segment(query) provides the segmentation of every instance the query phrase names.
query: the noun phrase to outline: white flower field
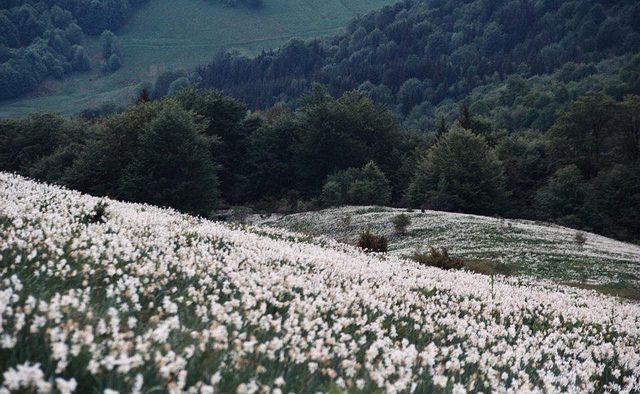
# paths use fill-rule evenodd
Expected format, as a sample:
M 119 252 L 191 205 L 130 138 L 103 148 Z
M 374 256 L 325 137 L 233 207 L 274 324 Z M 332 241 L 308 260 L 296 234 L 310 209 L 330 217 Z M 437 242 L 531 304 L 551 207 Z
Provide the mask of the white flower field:
M 367 255 L 349 246 L 266 227 L 233 227 L 158 208 L 95 198 L 0 172 L 0 393 L 20 392 L 103 393 L 308 393 L 547 392 L 638 392 L 640 388 L 640 306 L 586 290 L 557 286 L 537 285 L 515 279 L 423 267 L 394 255 Z
M 465 214 L 431 211 L 411 211 L 381 207 L 344 207 L 268 218 L 252 217 L 252 222 L 318 236 L 327 236 L 348 243 L 355 243 L 360 233 L 368 229 L 377 234 L 383 234 L 389 238 L 389 254 L 400 257 L 408 257 L 416 250 L 424 250 L 430 247 L 447 247 L 451 253 L 464 258 L 498 262 L 507 265 L 521 276 L 589 287 L 616 290 L 630 290 L 636 299 L 640 294 L 640 246 L 618 241 L 591 233 L 582 233 L 586 239 L 583 245 L 576 242 L 576 230 L 555 225 L 524 220 L 495 218 Z M 408 215 L 412 222 L 406 234 L 401 236 L 394 234 L 392 218 L 402 213 Z

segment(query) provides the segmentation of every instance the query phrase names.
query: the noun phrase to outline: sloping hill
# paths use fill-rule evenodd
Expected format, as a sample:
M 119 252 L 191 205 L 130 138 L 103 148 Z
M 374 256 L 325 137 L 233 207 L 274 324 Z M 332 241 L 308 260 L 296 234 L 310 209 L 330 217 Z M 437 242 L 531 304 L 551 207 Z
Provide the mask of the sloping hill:
M 390 253 L 396 256 L 410 256 L 415 250 L 426 250 L 431 247 L 447 247 L 452 254 L 466 258 L 506 264 L 515 270 L 517 274 L 581 286 L 598 288 L 608 292 L 637 298 L 640 291 L 640 246 L 621 242 L 594 234 L 586 233 L 586 242 L 582 244 L 576 241 L 576 230 L 549 224 L 521 220 L 503 219 L 461 214 L 431 211 L 424 212 L 375 207 L 347 207 L 271 218 L 257 221 L 266 224 L 317 236 L 324 235 L 349 243 L 355 243 L 360 233 L 368 229 L 373 232 L 386 235 L 390 240 Z M 394 233 L 392 218 L 401 213 L 409 215 L 412 222 L 406 235 L 401 236 Z
M 580 78 L 580 74 L 591 74 L 599 61 L 622 55 L 637 55 L 640 51 L 640 6 L 635 0 L 608 2 L 589 0 L 568 0 L 560 2 L 459 0 L 418 1 L 406 0 L 385 8 L 353 22 L 345 33 L 331 37 L 320 44 L 311 42 L 291 48 L 283 47 L 277 51 L 249 59 L 238 57 L 214 59 L 211 63 L 199 69 L 204 86 L 221 89 L 248 104 L 249 108 L 262 109 L 282 101 L 299 105 L 299 99 L 315 81 L 324 85 L 334 96 L 353 89 L 361 89 L 377 100 L 395 108 L 404 115 L 433 117 L 434 107 L 447 104 L 449 100 L 463 100 L 474 88 L 491 86 L 517 76 L 523 78 L 541 76 L 563 70 L 566 80 Z M 625 84 L 607 89 L 608 93 L 638 93 L 635 77 Z M 243 73 L 237 73 L 239 63 Z
M 83 392 L 239 392 L 434 392 L 499 391 L 554 392 L 565 391 L 602 392 L 637 391 L 640 387 L 640 307 L 583 290 L 522 284 L 512 280 L 427 268 L 393 257 L 365 255 L 355 249 L 328 241 L 318 241 L 275 229 L 253 227 L 235 228 L 153 207 L 101 200 L 0 172 L 0 390 Z
M 220 1 L 196 0 L 154 0 L 142 6 L 118 33 L 124 47 L 124 66 L 114 74 L 103 75 L 97 70 L 91 73 L 71 76 L 62 81 L 49 81 L 32 97 L 0 102 L 0 117 L 17 117 L 33 112 L 50 111 L 74 114 L 87 107 L 96 106 L 106 101 L 126 102 L 135 96 L 135 86 L 144 81 L 153 81 L 161 72 L 178 68 L 191 68 L 208 61 L 220 50 L 236 50 L 244 54 L 256 54 L 276 47 L 295 37 L 308 38 L 337 33 L 354 17 L 395 2 L 397 0 L 331 0 L 319 2 L 312 0 L 266 0 L 263 8 L 227 7 Z M 85 45 L 95 53 L 99 53 L 99 44 L 96 38 Z

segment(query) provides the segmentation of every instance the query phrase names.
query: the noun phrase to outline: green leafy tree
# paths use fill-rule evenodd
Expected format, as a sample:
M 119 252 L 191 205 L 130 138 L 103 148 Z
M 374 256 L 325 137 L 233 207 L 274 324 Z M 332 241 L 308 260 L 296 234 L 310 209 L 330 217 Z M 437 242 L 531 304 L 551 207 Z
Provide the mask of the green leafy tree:
M 414 178 L 409 187 L 406 197 L 409 203 L 414 206 L 425 206 L 429 208 L 483 214 L 491 214 L 500 212 L 503 208 L 507 194 L 505 186 L 505 178 L 501 162 L 497 158 L 495 152 L 489 147 L 484 138 L 455 125 L 450 131 L 441 138 L 428 152 L 426 156 L 418 163 Z
M 112 55 L 116 55 L 118 57 L 122 57 L 122 45 L 118 37 L 114 33 L 109 30 L 105 30 L 100 36 L 100 43 L 101 45 L 103 58 L 106 60 L 111 59 Z
M 398 157 L 394 152 L 397 124 L 394 115 L 387 109 L 373 102 L 361 92 L 355 91 L 347 93 L 337 100 L 317 92 L 316 98 L 308 98 L 298 117 L 299 131 L 293 148 L 295 175 L 300 181 L 300 189 L 311 195 L 317 195 L 328 175 L 350 168 L 359 167 L 370 161 L 375 161 L 384 172 L 397 165 Z
M 572 227 L 580 227 L 585 225 L 585 216 L 587 212 L 587 200 L 591 189 L 578 167 L 574 165 L 569 165 L 558 170 L 540 190 L 536 194 L 535 198 L 538 211 L 538 217 L 549 220 L 553 220 L 565 225 Z
M 266 198 L 282 198 L 291 190 L 299 188 L 300 183 L 291 175 L 296 173 L 293 158 L 293 149 L 297 136 L 301 133 L 299 124 L 291 113 L 282 113 L 275 118 L 268 120 L 249 136 L 247 141 L 248 159 L 248 187 L 246 191 L 246 197 L 258 200 Z
M 617 238 L 630 241 L 640 241 L 640 192 L 640 163 L 636 162 L 628 166 L 618 164 L 609 169 L 600 172 L 592 183 L 592 190 L 588 195 L 588 201 L 587 205 L 590 209 L 590 216 L 589 221 L 598 232 L 611 234 Z
M 390 184 L 384 173 L 378 167 L 374 162 L 368 162 L 363 168 L 356 179 L 349 186 L 347 194 L 349 203 L 357 205 L 385 205 L 389 203 L 391 199 L 391 189 Z
M 345 193 L 343 185 L 338 181 L 333 179 L 327 181 L 324 185 L 321 192 L 320 199 L 324 205 L 332 207 L 339 206 L 345 203 Z
M 187 212 L 208 216 L 217 205 L 218 197 L 218 182 L 210 153 L 209 141 L 203 136 L 204 126 L 196 121 L 193 115 L 182 108 L 177 103 L 168 102 L 159 113 L 157 117 L 150 122 L 141 136 L 133 161 L 126 169 L 120 185 L 123 194 L 127 199 L 162 206 L 169 206 Z
M 240 203 L 248 191 L 247 186 L 248 182 L 246 176 L 249 166 L 248 139 L 258 126 L 250 120 L 245 121 L 247 111 L 244 105 L 218 91 L 198 89 L 194 87 L 187 87 L 178 91 L 173 97 L 183 107 L 201 117 L 207 122 L 207 126 L 204 130 L 204 134 L 215 143 L 211 145 L 211 153 L 220 168 L 218 174 L 221 185 L 221 192 L 229 203 Z
M 183 90 L 188 88 L 191 84 L 191 83 L 187 77 L 180 77 L 171 83 L 169 87 L 168 95 L 174 95 Z
M 387 205 L 391 199 L 391 187 L 389 182 L 385 175 L 374 162 L 369 162 L 362 169 L 352 168 L 334 174 L 328 178 L 323 187 L 320 198 L 325 205 L 332 206 L 336 206 L 348 204 L 355 205 Z
M 10 171 L 17 171 L 23 173 L 28 173 L 31 166 L 38 161 L 51 154 L 60 146 L 68 142 L 65 127 L 65 119 L 57 115 L 44 113 L 32 115 L 25 119 L 19 120 L 0 120 L 0 168 Z
M 17 47 L 20 45 L 19 32 L 18 30 L 11 20 L 4 14 L 0 12 L 0 44 L 9 47 Z
M 156 118 L 164 104 L 159 102 L 136 105 L 123 112 L 110 116 L 93 128 L 91 140 L 87 142 L 86 147 L 80 154 L 69 173 L 69 182 L 72 187 L 95 195 L 125 199 L 120 189 L 120 183 L 126 167 L 132 162 L 136 154 L 139 140 L 141 134 L 152 120 Z
M 87 71 L 91 70 L 91 62 L 88 55 L 86 51 L 83 47 L 78 45 L 74 45 L 71 49 L 72 53 L 71 58 L 71 65 L 73 69 L 80 72 Z
M 398 91 L 398 100 L 402 107 L 403 113 L 408 114 L 414 106 L 422 102 L 424 98 L 424 93 L 425 87 L 423 83 L 419 80 L 415 78 L 411 78 L 404 82 Z
M 625 36 L 625 31 L 622 26 L 624 25 L 620 21 L 609 18 L 602 23 L 597 34 L 597 38 L 598 48 L 605 49 L 620 43 L 624 40 Z
M 615 134 L 611 128 L 613 124 L 615 109 L 615 103 L 611 98 L 602 94 L 590 94 L 582 97 L 572 104 L 570 110 L 562 115 L 550 131 L 551 152 L 555 167 L 557 168 L 571 164 L 575 164 L 588 179 L 594 177 L 605 164 L 604 154 L 607 149 L 612 138 Z
M 620 145 L 623 159 L 629 162 L 634 162 L 640 159 L 640 96 L 633 95 L 625 97 L 624 101 L 620 105 L 620 117 L 618 125 L 620 132 L 619 140 L 618 144 Z
M 511 192 L 507 204 L 510 215 L 518 216 L 535 217 L 533 207 L 535 192 L 543 186 L 548 177 L 548 169 L 549 163 L 547 151 L 548 145 L 543 136 L 537 133 L 518 133 L 502 140 L 496 148 L 496 152 L 505 172 L 507 189 Z

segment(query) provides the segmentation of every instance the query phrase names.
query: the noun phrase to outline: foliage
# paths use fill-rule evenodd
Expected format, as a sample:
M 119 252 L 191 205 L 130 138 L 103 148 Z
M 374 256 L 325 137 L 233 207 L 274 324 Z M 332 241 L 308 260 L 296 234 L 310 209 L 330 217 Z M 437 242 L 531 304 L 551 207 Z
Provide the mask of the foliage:
M 111 105 L 86 111 L 81 119 L 66 119 L 56 115 L 41 114 L 20 120 L 0 120 L 0 168 L 76 188 L 90 194 L 163 204 L 204 215 L 210 214 L 216 194 L 224 204 L 253 206 L 260 211 L 293 212 L 325 206 L 352 205 L 396 205 L 553 221 L 629 241 L 640 239 L 639 191 L 640 129 L 638 122 L 639 97 L 628 95 L 618 100 L 600 93 L 582 96 L 558 115 L 546 135 L 534 130 L 508 133 L 477 113 L 478 106 L 462 107 L 453 126 L 440 121 L 440 134 L 420 134 L 402 128 L 394 114 L 361 92 L 349 92 L 336 99 L 317 85 L 305 96 L 302 107 L 294 111 L 280 104 L 264 112 L 249 113 L 243 104 L 217 91 L 207 91 L 190 86 L 165 99 L 152 101 L 150 97 L 125 110 Z M 140 146 L 151 125 L 169 107 L 173 108 L 171 128 L 187 136 L 183 152 L 180 143 L 157 147 L 166 157 L 139 159 L 151 153 Z M 159 183 L 149 182 L 159 189 L 149 194 L 136 189 L 145 177 L 143 166 L 155 167 L 175 158 L 176 173 L 160 181 L 165 175 L 154 173 Z M 186 177 L 187 167 L 193 163 L 205 182 L 194 181 L 196 194 L 209 197 L 188 196 L 180 179 Z M 215 191 L 197 188 L 211 183 L 210 171 L 217 179 Z M 126 173 L 132 180 L 124 183 Z M 201 153 L 206 144 L 206 157 Z
M 582 174 L 575 164 L 559 169 L 549 180 L 536 194 L 536 201 L 538 209 L 538 215 L 543 219 L 554 219 L 563 224 L 568 226 L 577 227 L 584 226 L 585 222 L 586 206 L 590 192 L 590 186 L 585 180 Z
M 390 183 L 382 172 L 374 162 L 369 162 L 361 169 L 349 169 L 329 176 L 323 187 L 320 198 L 323 203 L 328 206 L 351 205 L 387 205 L 391 200 L 391 192 Z
M 102 68 L 108 72 L 118 68 L 123 56 L 114 35 L 109 31 L 110 37 L 105 36 L 104 32 L 120 27 L 132 11 L 132 7 L 146 0 L 59 0 L 53 1 L 31 0 L 24 1 L 8 0 L 0 3 L 0 100 L 14 97 L 35 89 L 41 82 L 50 77 L 61 79 L 75 71 L 82 72 L 91 70 L 91 61 L 82 45 L 85 34 L 92 35 L 102 34 L 103 57 L 105 62 Z
M 500 2 L 445 0 L 441 1 L 401 1 L 353 21 L 345 33 L 322 40 L 292 41 L 278 50 L 265 52 L 255 58 L 226 54 L 220 55 L 207 65 L 200 68 L 204 86 L 222 89 L 256 109 L 266 108 L 283 99 L 295 105 L 307 89 L 315 82 L 325 84 L 334 95 L 362 87 L 369 95 L 394 106 L 399 113 L 408 114 L 415 108 L 423 104 L 435 105 L 463 98 L 476 87 L 501 82 L 501 76 L 553 73 L 568 63 L 594 62 L 615 55 L 634 53 L 632 42 L 625 46 L 625 37 L 638 31 L 633 15 L 636 5 L 634 0 L 596 3 L 588 0 L 575 0 L 559 2 L 509 1 Z
M 587 238 L 584 232 L 578 231 L 575 235 L 575 242 L 580 246 L 585 246 L 583 245 L 587 242 Z
M 177 104 L 169 102 L 155 116 L 138 139 L 138 145 L 131 162 L 125 169 L 119 186 L 122 193 L 129 200 L 149 203 L 160 206 L 169 206 L 187 212 L 208 216 L 217 205 L 218 193 L 218 183 L 210 151 L 210 145 L 204 134 L 204 127 L 188 112 Z
M 415 251 L 412 258 L 419 264 L 448 270 L 456 270 L 464 268 L 464 260 L 450 256 L 447 248 L 443 247 L 438 249 L 433 247 L 427 252 Z
M 406 198 L 412 206 L 427 207 L 435 209 L 485 214 L 499 211 L 507 196 L 505 185 L 505 179 L 501 163 L 497 158 L 494 151 L 488 146 L 484 138 L 456 125 L 434 145 L 417 165 L 414 178 L 407 192 Z
M 367 252 L 378 253 L 384 253 L 388 251 L 388 241 L 386 237 L 382 235 L 375 235 L 369 231 L 365 231 L 364 233 L 360 234 L 357 246 Z
M 407 228 L 407 227 L 411 225 L 411 219 L 408 215 L 403 213 L 396 216 L 392 219 L 392 223 L 397 234 L 403 235 L 406 234 Z

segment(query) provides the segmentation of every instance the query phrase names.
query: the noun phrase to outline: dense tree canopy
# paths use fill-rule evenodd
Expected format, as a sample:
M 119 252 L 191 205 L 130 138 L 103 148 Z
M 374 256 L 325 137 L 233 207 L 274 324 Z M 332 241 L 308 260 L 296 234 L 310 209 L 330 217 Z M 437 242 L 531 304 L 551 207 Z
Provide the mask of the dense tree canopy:
M 532 131 L 508 133 L 463 106 L 454 125 L 441 122 L 438 133 L 417 133 L 403 129 L 391 110 L 373 102 L 364 92 L 351 91 L 336 99 L 317 86 L 304 97 L 301 108 L 295 111 L 279 105 L 264 112 L 248 113 L 244 105 L 218 92 L 188 88 L 160 101 L 143 100 L 123 112 L 86 121 L 45 114 L 35 115 L 25 119 L 0 121 L 0 169 L 14 171 L 95 194 L 174 207 L 187 212 L 210 215 L 216 207 L 242 204 L 268 211 L 288 211 L 346 204 L 367 205 L 374 204 L 414 206 L 491 215 L 495 214 L 549 220 L 630 240 L 640 240 L 638 221 L 640 197 L 638 122 L 639 96 L 627 96 L 620 101 L 604 95 L 584 95 L 558 117 L 547 134 Z M 601 139 L 594 137 L 606 129 Z
M 407 194 L 407 199 L 411 205 L 434 209 L 485 214 L 500 213 L 506 200 L 505 179 L 502 165 L 483 137 L 456 125 L 447 134 L 443 135 L 433 147 L 427 152 L 426 157 L 417 164 L 415 177 L 409 187 Z
M 5 0 L 0 3 L 0 100 L 17 96 L 35 89 L 44 79 L 51 77 L 60 79 L 71 73 L 88 71 L 91 67 L 91 61 L 82 45 L 85 35 L 98 35 L 107 30 L 116 30 L 124 23 L 134 7 L 146 0 Z M 122 53 L 117 47 L 117 39 L 111 34 L 108 48 L 104 48 L 103 59 L 105 71 L 112 71 L 118 68 L 122 61 Z
M 218 191 L 218 183 L 210 151 L 210 143 L 204 135 L 204 126 L 189 112 L 176 103 L 168 103 L 159 112 L 139 137 L 138 146 L 134 154 L 132 162 L 126 167 L 120 186 L 123 194 L 130 200 L 150 203 L 159 206 L 169 206 L 186 211 L 209 216 L 217 205 Z
M 637 53 L 635 34 L 640 33 L 633 15 L 638 11 L 634 0 L 598 2 L 592 0 L 550 1 L 516 0 L 486 1 L 450 0 L 436 1 L 404 0 L 353 21 L 344 34 L 327 39 L 306 41 L 294 40 L 278 50 L 265 52 L 253 59 L 229 54 L 220 54 L 209 64 L 199 69 L 204 86 L 222 89 L 247 103 L 250 108 L 266 108 L 281 100 L 296 106 L 300 97 L 313 82 L 325 84 L 333 95 L 362 87 L 375 99 L 397 107 L 399 112 L 406 114 L 422 103 L 437 105 L 447 99 L 462 99 L 475 87 L 500 82 L 505 76 L 517 74 L 527 76 L 554 72 L 567 63 L 594 62 L 612 56 Z
M 353 168 L 336 173 L 328 177 L 323 187 L 320 197 L 321 202 L 328 206 L 355 205 L 388 205 L 391 201 L 391 190 L 390 183 L 384 174 L 372 160 L 362 168 Z

